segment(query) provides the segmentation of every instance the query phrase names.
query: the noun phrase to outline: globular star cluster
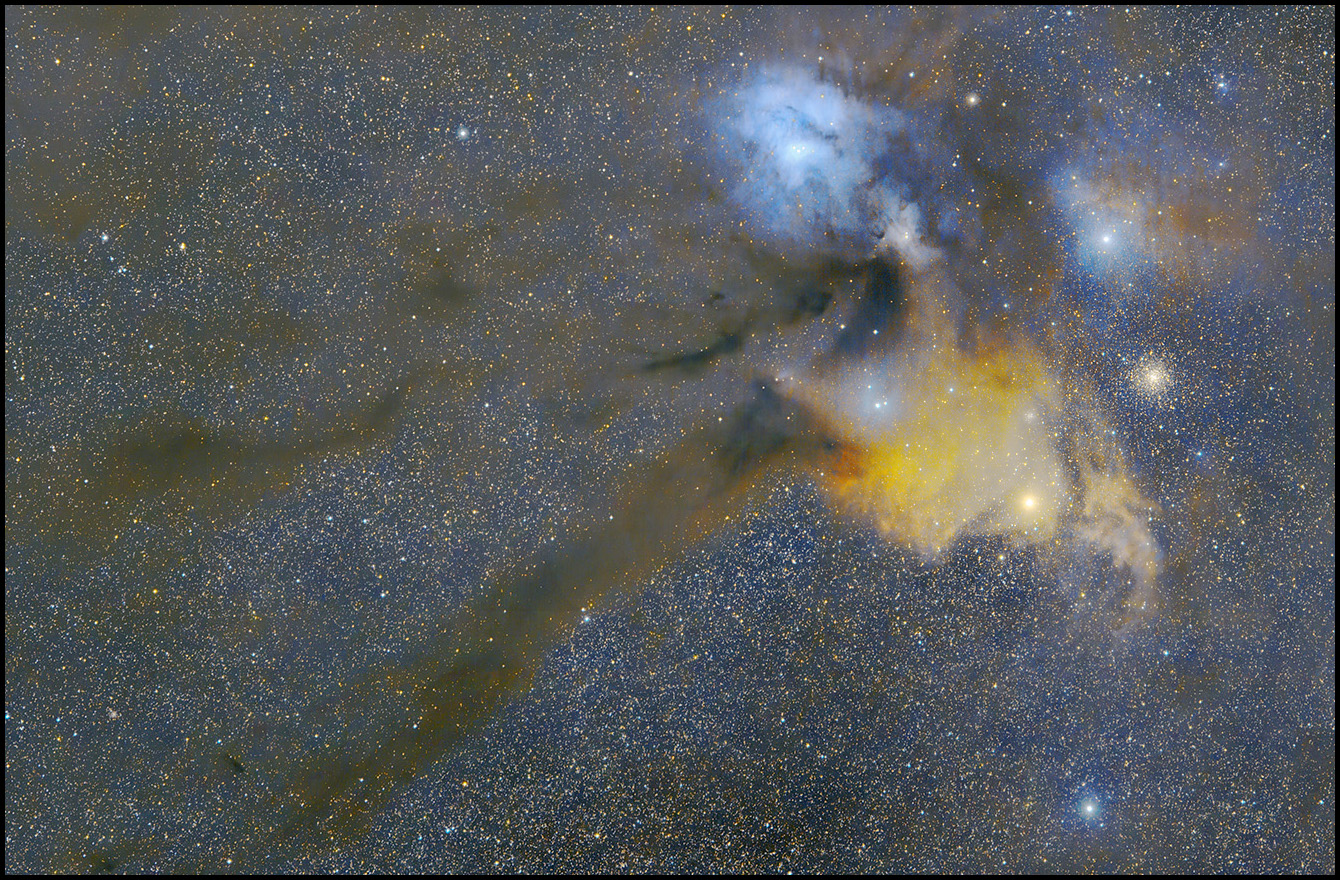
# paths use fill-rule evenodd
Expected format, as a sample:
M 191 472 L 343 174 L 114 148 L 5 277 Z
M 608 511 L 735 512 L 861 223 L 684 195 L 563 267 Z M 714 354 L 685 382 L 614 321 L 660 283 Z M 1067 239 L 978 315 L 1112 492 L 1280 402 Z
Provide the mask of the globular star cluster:
M 6 9 L 6 870 L 18 872 L 1070 872 L 1334 872 L 1335 57 L 1333 9 L 1008 8 L 1003 10 L 585 9 Z

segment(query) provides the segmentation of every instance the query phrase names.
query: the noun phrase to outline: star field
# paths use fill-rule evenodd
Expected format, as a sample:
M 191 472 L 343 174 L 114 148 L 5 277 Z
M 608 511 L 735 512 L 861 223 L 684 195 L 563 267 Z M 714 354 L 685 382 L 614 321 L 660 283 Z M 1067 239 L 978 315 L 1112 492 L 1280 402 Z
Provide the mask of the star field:
M 14 872 L 1334 872 L 1335 20 L 1332 8 L 1161 9 L 6 9 L 6 870 Z

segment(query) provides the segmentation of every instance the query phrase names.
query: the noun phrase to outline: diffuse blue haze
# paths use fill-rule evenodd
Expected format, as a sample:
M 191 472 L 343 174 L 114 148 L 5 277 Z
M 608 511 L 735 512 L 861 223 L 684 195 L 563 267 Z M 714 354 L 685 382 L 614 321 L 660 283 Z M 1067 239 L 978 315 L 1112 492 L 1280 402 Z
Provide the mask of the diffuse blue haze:
M 465 872 L 1334 872 L 1334 9 L 1281 9 L 94 9 L 6 9 L 6 869 L 10 871 Z
M 811 64 L 810 68 L 769 67 L 749 75 L 719 98 L 707 102 L 721 164 L 732 195 L 756 231 L 782 245 L 800 248 L 821 246 L 825 233 L 836 233 L 844 239 L 874 239 L 899 212 L 907 196 L 906 184 L 887 170 L 908 123 L 898 111 L 847 94 L 837 83 L 822 80 Z

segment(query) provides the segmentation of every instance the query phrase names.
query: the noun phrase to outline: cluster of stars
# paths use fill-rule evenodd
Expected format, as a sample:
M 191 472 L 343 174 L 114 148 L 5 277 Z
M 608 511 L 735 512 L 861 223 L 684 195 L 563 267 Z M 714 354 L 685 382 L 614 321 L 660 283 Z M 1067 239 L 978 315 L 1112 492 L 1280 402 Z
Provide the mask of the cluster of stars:
M 920 9 L 840 8 L 104 9 L 29 8 L 6 18 L 6 868 L 8 872 L 737 873 L 1334 873 L 1334 10 L 1329 7 Z M 862 287 L 880 261 L 902 273 L 882 294 Z

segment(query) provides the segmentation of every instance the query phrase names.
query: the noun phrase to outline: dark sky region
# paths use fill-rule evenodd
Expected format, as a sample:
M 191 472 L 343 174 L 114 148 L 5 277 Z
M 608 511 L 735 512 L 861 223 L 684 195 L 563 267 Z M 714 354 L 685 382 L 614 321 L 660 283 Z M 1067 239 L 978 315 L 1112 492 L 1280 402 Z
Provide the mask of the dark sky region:
M 27 9 L 6 7 L 5 866 L 11 872 L 1333 872 L 1335 861 L 1335 230 L 1334 9 L 1161 9 Z

